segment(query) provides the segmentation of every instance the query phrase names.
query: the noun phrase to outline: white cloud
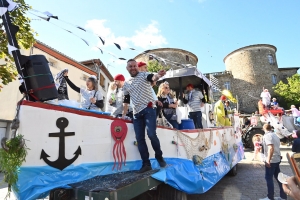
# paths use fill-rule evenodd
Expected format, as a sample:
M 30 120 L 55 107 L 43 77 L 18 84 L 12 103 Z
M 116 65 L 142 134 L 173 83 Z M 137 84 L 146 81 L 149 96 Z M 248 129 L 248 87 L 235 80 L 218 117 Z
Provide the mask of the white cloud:
M 131 40 L 135 46 L 144 48 L 145 49 L 149 48 L 150 47 L 160 47 L 165 44 L 167 44 L 166 38 L 162 35 L 161 36 L 161 32 L 158 27 L 158 22 L 154 21 L 152 21 L 147 27 L 143 28 L 140 30 L 135 31 L 135 35 L 133 36 L 132 36 Z
M 124 36 L 117 36 L 112 32 L 110 28 L 106 27 L 105 24 L 108 20 L 102 20 L 94 19 L 87 21 L 87 22 L 85 26 L 86 28 L 91 30 L 95 34 L 100 36 L 105 40 L 105 44 L 106 46 L 111 45 L 115 45 L 112 43 L 117 43 L 123 48 L 127 48 L 131 46 L 132 47 L 131 43 L 132 44 L 136 47 L 140 47 L 144 49 L 147 49 L 151 47 L 160 47 L 163 45 L 167 44 L 167 42 L 166 38 L 162 35 L 160 30 L 158 27 L 158 22 L 154 21 L 153 21 L 149 24 L 147 26 L 135 31 L 133 36 L 128 37 Z M 102 46 L 101 40 L 97 45 Z

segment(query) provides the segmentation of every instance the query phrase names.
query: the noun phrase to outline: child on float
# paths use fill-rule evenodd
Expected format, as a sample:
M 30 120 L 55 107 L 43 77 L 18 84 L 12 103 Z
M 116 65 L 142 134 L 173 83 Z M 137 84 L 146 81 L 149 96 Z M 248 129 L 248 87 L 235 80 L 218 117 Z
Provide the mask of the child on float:
M 300 111 L 294 106 L 296 105 L 291 105 L 291 109 L 288 111 L 292 112 L 292 115 L 294 119 L 294 125 L 295 125 L 299 127 L 300 127 L 300 122 L 299 124 L 298 119 L 300 116 Z
M 92 110 L 96 110 L 98 111 L 102 109 L 104 105 L 103 100 L 103 96 L 101 92 L 99 91 L 98 90 L 97 78 L 93 75 L 88 78 L 86 82 L 86 88 L 80 88 L 78 87 L 74 84 L 71 81 L 68 77 L 68 72 L 64 72 L 64 77 L 68 85 L 75 91 L 81 94 L 81 108 L 86 109 Z

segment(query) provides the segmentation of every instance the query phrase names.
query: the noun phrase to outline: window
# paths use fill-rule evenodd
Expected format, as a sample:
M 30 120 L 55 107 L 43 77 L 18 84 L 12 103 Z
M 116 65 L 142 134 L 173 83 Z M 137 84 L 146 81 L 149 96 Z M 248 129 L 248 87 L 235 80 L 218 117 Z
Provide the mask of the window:
M 228 90 L 232 89 L 230 87 L 230 82 L 228 81 L 227 80 L 224 84 L 224 88 Z
M 153 56 L 151 55 L 149 55 L 149 60 L 153 60 Z
M 274 74 L 272 74 L 272 82 L 275 86 L 277 83 L 277 76 Z
M 218 92 L 220 91 L 214 86 L 212 86 L 212 92 L 215 92 L 213 93 Z
M 50 66 L 55 67 L 55 63 L 50 61 L 49 64 Z
M 90 77 L 88 76 L 84 74 L 83 74 L 81 78 L 81 79 L 85 81 Z
M 186 61 L 189 61 L 189 57 L 190 56 L 186 55 Z
M 58 68 L 58 62 L 55 60 L 51 58 L 47 59 L 50 60 L 48 62 L 49 66 L 54 68 Z
M 105 78 L 101 73 L 100 76 L 100 87 L 101 85 L 104 90 L 105 90 Z
M 266 57 L 268 57 L 269 64 L 274 65 L 275 64 L 275 60 L 273 55 L 271 54 L 270 54 Z

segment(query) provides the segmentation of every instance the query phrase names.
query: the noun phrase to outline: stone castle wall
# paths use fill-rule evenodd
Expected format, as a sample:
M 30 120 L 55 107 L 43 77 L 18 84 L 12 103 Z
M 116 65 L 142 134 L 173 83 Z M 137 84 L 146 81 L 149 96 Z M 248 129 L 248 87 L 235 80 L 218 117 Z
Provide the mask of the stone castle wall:
M 279 73 L 277 64 L 276 59 L 276 47 L 269 45 L 254 45 L 242 48 L 235 51 L 226 56 L 224 60 L 226 66 L 226 70 L 231 72 L 233 77 L 231 81 L 232 91 L 235 95 L 238 95 L 240 107 L 240 110 L 244 112 L 251 113 L 255 112 L 257 107 L 257 103 L 260 97 L 263 87 L 269 89 L 271 96 L 273 92 L 272 88 L 274 85 L 272 81 L 272 75 L 279 77 L 280 73 Z M 274 63 L 270 63 L 270 57 L 271 55 Z
M 196 66 L 198 61 L 198 60 L 197 56 L 192 53 L 181 49 L 169 48 L 159 48 L 161 49 L 157 49 L 149 50 L 150 51 L 146 54 L 141 54 L 137 55 L 134 59 L 139 62 L 140 61 L 147 63 L 148 63 L 151 58 L 150 59 L 148 58 L 152 56 L 148 55 L 151 54 L 155 55 L 164 59 L 168 59 L 168 60 L 182 64 L 191 64 L 192 66 Z M 174 69 L 182 68 L 184 66 L 176 66 L 172 65 L 171 67 Z M 162 65 L 166 65 L 162 62 L 161 63 Z M 170 65 L 168 62 L 167 65 Z

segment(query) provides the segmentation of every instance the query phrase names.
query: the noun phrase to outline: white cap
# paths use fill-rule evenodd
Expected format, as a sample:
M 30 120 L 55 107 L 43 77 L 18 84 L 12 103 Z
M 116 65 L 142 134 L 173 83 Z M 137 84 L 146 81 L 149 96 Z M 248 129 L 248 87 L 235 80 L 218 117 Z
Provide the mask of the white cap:
M 93 78 L 93 79 L 97 80 L 97 77 L 94 75 L 92 75 L 88 78 Z

